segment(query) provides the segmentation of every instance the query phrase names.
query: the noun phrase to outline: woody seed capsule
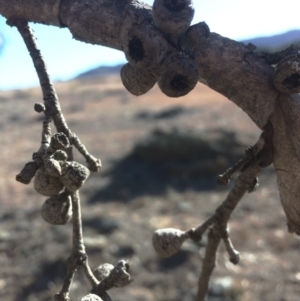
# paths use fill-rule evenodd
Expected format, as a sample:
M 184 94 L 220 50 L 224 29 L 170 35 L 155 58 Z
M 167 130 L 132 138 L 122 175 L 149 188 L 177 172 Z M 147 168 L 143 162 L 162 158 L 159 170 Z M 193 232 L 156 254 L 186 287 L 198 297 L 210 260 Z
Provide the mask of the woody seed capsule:
M 82 301 L 102 301 L 102 299 L 98 296 L 94 294 L 89 294 L 87 295 L 80 300 Z
M 165 33 L 169 34 L 178 35 L 182 34 L 189 27 L 194 16 L 194 9 L 193 4 L 191 0 L 155 0 L 153 6 L 152 15 L 155 25 Z
M 61 163 L 62 171 L 62 175 L 60 179 L 64 186 L 69 190 L 73 192 L 79 189 L 84 183 L 88 177 L 90 173 L 90 171 L 86 167 L 79 163 L 74 161 L 67 161 Z
M 113 265 L 108 263 L 103 263 L 105 264 L 100 265 L 94 270 L 94 274 L 96 278 L 100 281 L 102 281 L 109 276 L 110 272 L 114 269 L 114 267 Z
M 46 200 L 43 205 L 41 209 L 41 215 L 45 221 L 51 224 L 56 225 L 63 225 L 69 222 L 72 216 L 72 205 L 70 196 L 69 196 L 64 192 L 57 195 L 55 195 Z
M 178 252 L 182 244 L 188 237 L 186 233 L 178 229 L 170 228 L 166 228 L 164 229 L 160 229 L 155 231 L 152 238 L 152 242 L 155 250 L 159 256 L 167 258 Z
M 54 177 L 48 174 L 46 171 L 45 167 L 41 166 L 36 173 L 34 181 L 34 187 L 36 191 L 42 195 L 47 196 L 52 196 L 59 193 L 63 188 L 63 184 L 58 177 Z

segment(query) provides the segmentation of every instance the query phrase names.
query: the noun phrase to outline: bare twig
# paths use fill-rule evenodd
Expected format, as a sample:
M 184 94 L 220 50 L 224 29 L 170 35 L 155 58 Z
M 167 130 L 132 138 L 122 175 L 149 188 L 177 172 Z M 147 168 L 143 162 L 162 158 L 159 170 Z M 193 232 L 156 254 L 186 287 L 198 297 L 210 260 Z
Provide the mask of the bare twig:
M 71 254 L 67 261 L 67 268 L 68 270 L 60 293 L 55 296 L 55 300 L 59 301 L 61 300 L 66 301 L 70 300 L 66 298 L 68 298 L 70 289 L 75 273 L 80 266 L 82 266 L 87 277 L 92 287 L 98 286 L 99 281 L 95 277 L 92 272 L 88 264 L 88 259 L 83 241 L 82 226 L 79 192 L 77 191 L 71 194 L 73 214 L 73 244 Z
M 79 139 L 75 134 L 71 132 L 62 113 L 57 95 L 55 89 L 52 84 L 46 68 L 46 65 L 36 43 L 34 34 L 29 26 L 27 21 L 16 19 L 8 19 L 7 24 L 11 26 L 16 26 L 22 37 L 26 45 L 32 59 L 35 68 L 38 75 L 43 94 L 45 109 L 44 113 L 46 117 L 52 118 L 55 126 L 58 132 L 62 132 L 68 137 L 71 142 L 75 141 L 74 145 L 85 158 L 91 171 L 98 171 L 101 167 L 101 161 L 90 155 Z
M 209 280 L 215 266 L 216 256 L 217 250 L 221 239 L 224 239 L 225 244 L 230 255 L 231 258 L 233 254 L 233 247 L 228 237 L 227 227 L 227 223 L 230 217 L 236 206 L 243 196 L 248 190 L 251 186 L 258 172 L 260 171 L 261 167 L 257 165 L 248 168 L 242 172 L 240 174 L 236 180 L 234 185 L 226 198 L 223 202 L 218 208 L 214 216 L 214 223 L 213 228 L 209 231 L 208 240 L 205 257 L 203 261 L 202 271 L 201 272 L 198 283 L 198 291 L 196 301 L 203 301 L 208 290 Z

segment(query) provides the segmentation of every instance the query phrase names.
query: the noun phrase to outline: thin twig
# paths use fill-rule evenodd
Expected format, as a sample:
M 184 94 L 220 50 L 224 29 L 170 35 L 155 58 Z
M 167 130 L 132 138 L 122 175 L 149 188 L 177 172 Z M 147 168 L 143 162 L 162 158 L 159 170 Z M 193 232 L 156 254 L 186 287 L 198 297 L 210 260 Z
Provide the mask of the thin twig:
M 16 26 L 24 41 L 25 45 L 26 45 L 31 57 L 39 79 L 42 90 L 45 107 L 45 115 L 51 117 L 58 132 L 62 132 L 72 141 L 75 136 L 76 138 L 76 142 L 74 145 L 83 155 L 87 161 L 89 166 L 92 171 L 97 171 L 101 168 L 101 164 L 100 160 L 95 158 L 87 152 L 86 148 L 83 145 L 80 140 L 75 134 L 71 132 L 61 111 L 58 97 L 56 93 L 55 89 L 52 84 L 44 61 L 40 51 L 36 43 L 36 39 L 33 32 L 29 26 L 27 21 L 23 20 L 15 19 L 8 19 L 7 24 L 11 26 Z
M 76 191 L 75 192 L 71 194 L 72 203 L 73 217 L 72 215 L 73 227 L 73 247 L 76 251 L 85 253 L 85 249 L 83 241 L 82 224 L 81 214 L 80 201 L 79 193 L 80 192 Z
M 77 266 L 82 266 L 85 273 L 92 287 L 95 287 L 99 282 L 93 274 L 88 264 L 88 257 L 86 253 L 83 239 L 82 224 L 81 212 L 80 199 L 79 192 L 77 191 L 71 194 L 73 215 L 72 217 L 73 223 L 73 241 L 72 254 L 71 256 L 72 260 L 76 262 Z
M 53 120 L 58 132 L 63 132 L 86 159 L 91 170 L 95 171 L 99 170 L 101 164 L 100 160 L 95 158 L 89 154 L 87 150 L 78 137 L 73 133 L 69 129 L 60 108 L 58 97 L 47 72 L 46 65 L 43 59 L 40 51 L 37 46 L 33 32 L 28 25 L 27 21 L 14 19 L 11 19 L 6 22 L 12 26 L 16 26 L 22 37 L 27 47 L 32 59 L 39 78 L 43 94 L 45 109 L 44 111 L 45 119 L 43 123 L 41 147 L 38 153 L 45 153 L 49 147 L 51 140 L 51 121 Z M 55 301 L 70 301 L 69 293 L 73 279 L 78 267 L 82 266 L 87 277 L 93 288 L 97 286 L 99 282 L 93 274 L 89 266 L 83 239 L 80 200 L 79 191 L 71 193 L 73 217 L 73 240 L 72 251 L 67 261 L 67 274 L 64 280 L 61 292 L 55 295 Z M 71 148 L 69 148 L 69 160 L 73 160 L 73 153 Z
M 240 173 L 233 186 L 226 198 L 216 211 L 214 218 L 214 223 L 213 228 L 209 231 L 208 238 L 208 242 L 201 272 L 198 283 L 198 291 L 196 301 L 204 301 L 206 294 L 208 290 L 209 282 L 210 278 L 216 263 L 217 251 L 220 242 L 222 238 L 226 239 L 227 223 L 233 211 L 238 203 L 251 186 L 258 172 L 260 171 L 261 167 L 257 165 L 252 166 Z M 227 240 L 228 243 L 228 237 Z

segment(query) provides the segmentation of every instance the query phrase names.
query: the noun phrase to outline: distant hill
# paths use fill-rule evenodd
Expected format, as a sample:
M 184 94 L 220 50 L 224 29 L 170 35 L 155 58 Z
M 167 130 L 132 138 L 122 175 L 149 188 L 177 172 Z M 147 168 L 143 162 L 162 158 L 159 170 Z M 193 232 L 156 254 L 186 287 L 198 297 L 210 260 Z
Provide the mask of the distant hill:
M 274 52 L 283 49 L 287 47 L 291 44 L 299 44 L 300 46 L 300 30 L 294 30 L 284 33 L 280 34 L 271 36 L 261 37 L 254 38 L 242 41 L 246 44 L 250 42 L 255 45 L 258 49 L 260 51 Z
M 274 52 L 285 48 L 292 43 L 300 45 L 300 30 L 293 30 L 285 33 L 280 34 L 271 36 L 254 38 L 242 41 L 246 44 L 251 43 L 257 46 L 258 50 L 261 51 Z M 76 78 L 82 79 L 86 79 L 94 77 L 99 77 L 112 75 L 119 74 L 120 70 L 123 65 L 121 64 L 114 66 L 100 66 L 83 73 L 79 74 Z
M 76 76 L 76 78 L 82 79 L 86 79 L 94 77 L 108 76 L 110 75 L 119 74 L 123 64 L 119 64 L 121 65 L 109 66 L 100 66 L 89 70 Z

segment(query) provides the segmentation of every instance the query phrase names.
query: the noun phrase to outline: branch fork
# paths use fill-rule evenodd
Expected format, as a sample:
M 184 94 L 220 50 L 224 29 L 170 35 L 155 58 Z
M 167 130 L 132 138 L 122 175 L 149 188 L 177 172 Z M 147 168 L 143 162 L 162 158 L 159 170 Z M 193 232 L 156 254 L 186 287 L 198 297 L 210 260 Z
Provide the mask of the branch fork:
M 169 257 L 178 252 L 181 246 L 186 239 L 190 239 L 196 242 L 201 240 L 204 233 L 208 231 L 208 242 L 198 283 L 198 289 L 196 301 L 204 301 L 209 285 L 209 281 L 216 263 L 217 251 L 221 240 L 223 241 L 230 260 L 233 264 L 238 264 L 240 259 L 239 253 L 234 247 L 229 235 L 229 229 L 228 222 L 232 213 L 245 193 L 253 191 L 253 186 L 257 184 L 256 176 L 261 169 L 271 164 L 273 155 L 272 137 L 273 131 L 272 126 L 268 124 L 260 136 L 256 144 L 247 150 L 245 157 L 219 177 L 219 182 L 227 184 L 234 173 L 239 171 L 239 174 L 225 200 L 219 205 L 214 214 L 197 227 L 184 231 L 177 229 L 169 228 L 156 230 L 153 235 L 152 240 L 155 251 L 162 257 Z

